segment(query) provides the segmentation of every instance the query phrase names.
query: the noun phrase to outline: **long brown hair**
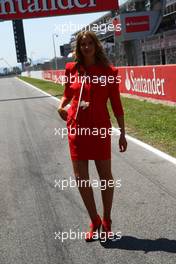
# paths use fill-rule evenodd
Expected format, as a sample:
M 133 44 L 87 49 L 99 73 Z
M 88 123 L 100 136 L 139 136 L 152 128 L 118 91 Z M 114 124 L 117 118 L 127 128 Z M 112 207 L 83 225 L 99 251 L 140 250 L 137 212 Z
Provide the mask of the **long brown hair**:
M 81 44 L 81 42 L 84 36 L 89 36 L 93 41 L 95 45 L 95 51 L 96 49 L 95 56 L 95 60 L 97 64 L 100 64 L 106 67 L 107 67 L 111 64 L 110 63 L 103 49 L 103 47 L 100 41 L 94 32 L 90 31 L 83 31 L 78 34 L 76 41 L 76 47 L 74 53 L 75 60 L 80 64 L 84 65 L 84 58 L 81 52 L 80 46 Z

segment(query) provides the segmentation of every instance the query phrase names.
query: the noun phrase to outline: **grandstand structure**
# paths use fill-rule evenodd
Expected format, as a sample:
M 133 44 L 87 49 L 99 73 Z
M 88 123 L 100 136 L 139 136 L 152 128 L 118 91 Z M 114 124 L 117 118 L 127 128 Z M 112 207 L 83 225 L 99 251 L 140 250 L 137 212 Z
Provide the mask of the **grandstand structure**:
M 176 64 L 176 0 L 167 0 L 162 21 L 159 28 L 154 36 L 152 36 L 142 41 L 142 46 L 144 57 L 144 61 L 146 65 L 161 64 Z
M 176 64 L 176 0 L 166 0 L 165 4 L 163 17 L 159 27 L 156 32 L 152 35 L 139 40 L 137 49 L 138 55 L 141 59 L 140 65 L 157 65 L 172 64 Z M 95 32 L 101 41 L 111 62 L 117 66 L 125 66 L 130 65 L 127 57 L 126 46 L 126 41 L 119 42 L 115 42 L 114 31 L 107 30 L 109 23 L 111 25 L 115 14 L 109 12 L 103 16 L 85 27 L 84 29 L 91 30 L 95 28 L 95 25 L 99 25 L 100 30 Z M 125 1 L 122 0 L 122 2 L 126 2 L 120 6 L 121 13 L 125 7 L 126 12 L 130 12 L 135 11 L 140 11 L 141 5 L 145 6 L 146 10 L 150 7 L 151 3 L 155 3 L 155 8 L 157 8 L 160 1 L 155 0 L 153 1 L 137 1 L 131 0 Z M 73 51 L 75 44 L 75 40 L 77 35 L 82 29 L 73 34 L 71 37 L 70 44 Z M 134 5 L 139 2 L 140 2 L 140 5 Z

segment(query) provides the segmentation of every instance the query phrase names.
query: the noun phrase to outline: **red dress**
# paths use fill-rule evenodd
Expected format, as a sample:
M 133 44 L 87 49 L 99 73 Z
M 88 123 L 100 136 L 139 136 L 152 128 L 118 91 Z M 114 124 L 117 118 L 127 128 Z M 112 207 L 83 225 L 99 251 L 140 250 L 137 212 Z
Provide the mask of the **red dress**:
M 71 105 L 68 111 L 67 123 L 69 144 L 71 157 L 72 160 L 106 160 L 111 158 L 111 135 L 110 131 L 111 127 L 110 117 L 106 106 L 109 98 L 110 100 L 115 117 L 119 116 L 124 114 L 120 99 L 118 84 L 112 80 L 116 78 L 118 74 L 118 70 L 111 66 L 107 67 L 104 67 L 100 65 L 92 65 L 88 67 L 77 67 L 77 63 L 67 63 L 65 74 L 67 78 L 65 86 L 64 97 L 71 99 Z M 82 101 L 88 102 L 89 106 L 84 108 L 80 106 L 78 112 L 77 117 L 75 120 L 81 88 L 81 81 L 78 80 L 85 72 L 89 79 L 85 82 L 82 93 L 81 100 Z M 108 84 L 108 78 L 111 79 Z M 77 81 L 74 81 L 76 77 Z

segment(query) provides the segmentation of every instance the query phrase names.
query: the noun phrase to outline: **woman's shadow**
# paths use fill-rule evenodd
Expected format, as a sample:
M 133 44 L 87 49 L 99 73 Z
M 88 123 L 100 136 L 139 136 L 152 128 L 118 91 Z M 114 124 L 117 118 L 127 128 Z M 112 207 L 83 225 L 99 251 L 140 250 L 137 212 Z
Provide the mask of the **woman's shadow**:
M 116 248 L 120 249 L 129 250 L 143 251 L 146 253 L 153 251 L 163 251 L 172 253 L 176 253 L 176 240 L 171 240 L 164 238 L 160 238 L 155 240 L 145 239 L 140 239 L 135 237 L 129 236 L 122 236 L 122 238 L 120 240 L 118 237 L 114 236 L 115 237 L 111 240 L 107 240 L 106 242 L 100 240 L 101 245 L 106 248 Z

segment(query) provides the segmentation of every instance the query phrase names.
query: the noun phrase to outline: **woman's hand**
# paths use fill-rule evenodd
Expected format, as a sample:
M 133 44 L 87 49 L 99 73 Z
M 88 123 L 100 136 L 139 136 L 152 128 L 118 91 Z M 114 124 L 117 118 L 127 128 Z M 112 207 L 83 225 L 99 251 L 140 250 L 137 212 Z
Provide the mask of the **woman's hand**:
M 120 152 L 125 152 L 127 148 L 127 142 L 125 136 L 125 134 L 120 134 L 119 142 L 119 146 Z
M 67 121 L 67 115 L 68 115 L 67 111 L 63 108 L 58 108 L 57 110 L 61 118 L 65 121 Z

